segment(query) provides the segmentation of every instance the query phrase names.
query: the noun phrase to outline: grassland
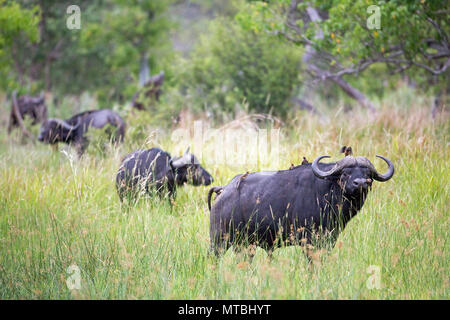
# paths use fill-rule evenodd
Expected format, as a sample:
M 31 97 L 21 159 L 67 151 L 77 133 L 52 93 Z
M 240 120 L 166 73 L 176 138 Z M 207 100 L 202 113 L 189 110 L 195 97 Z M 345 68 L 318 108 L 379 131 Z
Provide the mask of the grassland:
M 321 255 L 311 269 L 298 246 L 275 250 L 273 259 L 269 260 L 265 252 L 259 249 L 252 263 L 230 250 L 220 261 L 207 255 L 209 243 L 209 214 L 206 202 L 207 187 L 183 186 L 172 209 L 165 199 L 143 199 L 134 206 L 121 206 L 116 193 L 114 181 L 121 157 L 136 148 L 158 146 L 173 152 L 177 148 L 166 132 L 152 134 L 144 141 L 132 141 L 101 156 L 91 152 L 80 160 L 74 158 L 69 150 L 61 148 L 59 152 L 52 152 L 48 146 L 21 142 L 18 135 L 8 138 L 4 125 L 0 130 L 0 299 L 300 299 L 450 299 L 449 212 L 450 195 L 449 124 L 448 117 L 444 115 L 433 121 L 424 105 L 427 101 L 392 101 L 385 100 L 376 116 L 368 116 L 364 111 L 346 114 L 341 110 L 329 114 L 329 120 L 324 123 L 302 112 L 282 126 L 281 147 L 277 167 L 271 166 L 271 161 L 241 168 L 220 165 L 206 167 L 216 179 L 215 185 L 226 184 L 236 173 L 266 169 L 287 169 L 291 163 L 298 164 L 304 155 L 310 160 L 321 154 L 329 154 L 335 159 L 342 157 L 338 152 L 340 145 L 351 145 L 356 154 L 366 156 L 383 172 L 386 166 L 374 156 L 381 153 L 391 159 L 397 168 L 393 179 L 385 183 L 376 183 L 361 212 L 349 224 L 332 250 Z M 69 290 L 66 285 L 68 267 L 74 263 L 81 269 L 81 290 Z M 380 287 L 371 289 L 367 284 L 371 266 L 380 267 Z

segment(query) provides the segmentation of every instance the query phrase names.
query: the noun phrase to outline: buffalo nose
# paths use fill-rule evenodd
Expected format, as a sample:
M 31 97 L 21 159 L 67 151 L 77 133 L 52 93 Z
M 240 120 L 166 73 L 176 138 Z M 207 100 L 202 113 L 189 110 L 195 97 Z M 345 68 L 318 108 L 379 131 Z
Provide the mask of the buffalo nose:
M 367 189 L 368 188 L 368 184 L 366 179 L 358 178 L 353 181 L 353 183 L 354 187 L 359 188 Z

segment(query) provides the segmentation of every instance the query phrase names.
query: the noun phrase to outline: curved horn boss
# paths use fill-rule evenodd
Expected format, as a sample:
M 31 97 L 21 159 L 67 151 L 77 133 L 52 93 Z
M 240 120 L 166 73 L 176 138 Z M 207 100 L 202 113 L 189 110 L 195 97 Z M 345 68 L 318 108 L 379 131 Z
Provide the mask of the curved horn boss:
M 379 174 L 373 165 L 367 158 L 363 157 L 358 157 L 348 156 L 337 162 L 333 168 L 327 171 L 322 171 L 318 165 L 321 159 L 326 158 L 331 158 L 327 155 L 323 155 L 318 157 L 313 161 L 312 168 L 313 173 L 319 178 L 323 179 L 330 176 L 340 173 L 343 169 L 347 167 L 351 167 L 357 165 L 369 168 L 373 175 L 373 179 L 378 180 L 376 181 L 384 182 L 392 178 L 394 171 L 394 166 L 392 162 L 388 159 L 382 156 L 378 155 L 376 157 L 383 159 L 388 165 L 388 171 L 384 174 Z

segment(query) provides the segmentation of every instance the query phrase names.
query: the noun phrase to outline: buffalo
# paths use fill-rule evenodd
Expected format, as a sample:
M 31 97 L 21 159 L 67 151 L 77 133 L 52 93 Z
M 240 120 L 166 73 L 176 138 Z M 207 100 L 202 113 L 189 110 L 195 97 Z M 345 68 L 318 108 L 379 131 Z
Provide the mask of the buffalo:
M 126 197 L 131 200 L 135 198 L 143 192 L 149 193 L 156 191 L 161 196 L 168 192 L 169 200 L 176 198 L 176 190 L 177 186 L 181 186 L 185 183 L 189 183 L 195 186 L 202 185 L 210 185 L 214 180 L 212 176 L 201 166 L 197 158 L 193 154 L 189 153 L 189 147 L 181 157 L 173 157 L 168 153 L 158 148 L 154 148 L 146 150 L 139 150 L 129 154 L 124 158 L 118 171 L 116 178 L 116 187 L 121 201 Z
M 114 142 L 123 142 L 125 131 L 125 124 L 122 118 L 116 113 L 108 109 L 88 111 L 75 115 L 69 119 L 64 120 L 53 118 L 47 120 L 42 124 L 40 134 L 38 138 L 39 141 L 53 145 L 59 142 L 64 142 L 75 147 L 80 156 L 83 154 L 89 143 L 86 134 L 90 128 L 101 129 L 108 125 L 113 127 L 116 129 L 108 130 L 111 137 Z
M 27 117 L 32 118 L 32 125 L 44 122 L 47 118 L 47 108 L 45 103 L 45 99 L 43 93 L 39 96 L 35 97 L 26 95 L 17 98 L 17 94 L 14 90 L 12 97 L 12 104 L 11 111 L 8 124 L 8 133 L 12 132 L 12 129 L 21 125 L 21 121 Z
M 145 110 L 149 106 L 145 104 L 151 103 L 154 101 L 158 102 L 162 92 L 161 88 L 163 84 L 165 75 L 163 70 L 158 74 L 153 76 L 144 84 L 143 89 L 139 91 L 133 96 L 132 101 L 132 107 L 133 107 L 139 110 Z
M 373 180 L 383 182 L 391 179 L 394 173 L 394 166 L 390 159 L 377 155 L 389 165 L 386 174 L 380 174 L 366 157 L 347 156 L 335 163 L 320 163 L 320 160 L 330 156 L 320 156 L 311 163 L 306 163 L 287 170 L 258 172 L 236 176 L 226 186 L 212 187 L 208 194 L 208 204 L 210 211 L 210 250 L 217 255 L 224 252 L 232 245 L 239 250 L 244 245 L 259 246 L 266 250 L 270 256 L 274 249 L 283 245 L 301 245 L 305 250 L 327 244 L 334 245 L 338 235 L 349 221 L 356 215 L 363 205 Z M 218 194 L 211 209 L 211 198 L 214 193 Z M 324 242 L 316 241 L 318 239 L 328 239 Z

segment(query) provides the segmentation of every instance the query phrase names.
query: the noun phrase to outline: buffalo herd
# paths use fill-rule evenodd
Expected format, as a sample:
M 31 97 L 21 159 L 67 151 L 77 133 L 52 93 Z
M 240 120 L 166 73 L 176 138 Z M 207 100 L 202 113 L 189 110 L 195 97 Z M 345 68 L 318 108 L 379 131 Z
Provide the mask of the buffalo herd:
M 392 178 L 394 171 L 394 165 L 388 158 L 376 155 L 388 165 L 386 173 L 380 174 L 368 159 L 360 156 L 354 157 L 351 147 L 344 147 L 340 150 L 345 155 L 340 161 L 322 164 L 321 160 L 330 156 L 320 155 L 311 164 L 304 157 L 302 164 L 297 166 L 292 165 L 288 170 L 249 172 L 235 176 L 227 185 L 211 187 L 206 198 L 210 214 L 210 252 L 217 256 L 224 253 L 231 246 L 238 250 L 243 247 L 258 246 L 266 250 L 269 255 L 279 246 L 299 245 L 303 248 L 318 246 L 318 239 L 327 238 L 333 247 L 339 234 L 347 224 L 361 209 L 374 181 L 385 182 Z M 198 158 L 187 150 L 181 157 L 173 156 L 157 147 L 146 150 L 137 150 L 125 156 L 121 163 L 116 176 L 116 188 L 121 202 L 137 200 L 140 196 L 157 194 L 160 198 L 167 196 L 171 205 L 175 198 L 177 189 L 187 183 L 195 186 L 211 184 L 214 180 L 211 174 L 201 166 Z M 44 143 L 53 145 L 61 142 L 74 146 L 79 155 L 83 154 L 89 142 L 86 135 L 89 130 L 106 128 L 113 142 L 123 142 L 125 133 L 125 122 L 118 114 L 108 109 L 86 111 L 65 120 L 53 118 L 48 119 L 43 97 L 24 97 L 14 101 L 15 107 L 11 114 L 9 130 L 17 124 L 17 114 L 32 116 L 34 122 L 42 122 L 38 140 Z

